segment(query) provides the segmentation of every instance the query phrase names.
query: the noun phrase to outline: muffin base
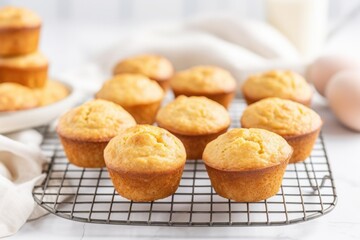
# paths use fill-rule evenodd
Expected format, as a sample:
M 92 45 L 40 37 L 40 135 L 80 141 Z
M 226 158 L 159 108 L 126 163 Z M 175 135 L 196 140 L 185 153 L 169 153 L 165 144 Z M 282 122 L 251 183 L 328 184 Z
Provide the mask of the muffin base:
M 40 24 L 39 26 L 33 27 L 10 28 L 0 29 L 0 56 L 4 57 L 11 56 L 21 55 L 30 53 L 36 51 L 38 47 L 40 31 Z
M 12 82 L 16 83 L 32 88 L 40 88 L 45 86 L 47 78 L 48 69 L 48 65 L 43 66 L 27 68 L 21 68 L 4 66 L 0 66 L 0 83 L 5 82 Z
M 167 130 L 179 139 L 183 144 L 185 148 L 186 152 L 187 160 L 191 160 L 202 159 L 202 155 L 205 148 L 208 143 L 227 131 L 227 128 L 216 133 L 203 135 L 186 135 L 175 133 L 168 129 Z
M 235 91 L 231 92 L 226 92 L 214 94 L 203 94 L 197 93 L 183 92 L 177 91 L 173 89 L 173 90 L 175 97 L 177 97 L 181 95 L 190 96 L 203 96 L 208 98 L 212 100 L 217 102 L 222 105 L 226 108 L 228 108 L 231 102 L 235 95 Z
M 216 169 L 205 164 L 211 183 L 217 194 L 225 198 L 240 202 L 257 202 L 268 198 L 276 194 L 279 190 L 289 159 L 286 160 L 277 165 L 261 169 L 241 171 L 231 171 Z
M 75 165 L 79 167 L 92 168 L 100 168 L 105 167 L 103 152 L 109 141 L 97 142 L 85 141 L 81 141 L 68 138 L 59 135 L 62 144 L 67 157 L 70 162 Z
M 247 104 L 249 105 L 256 102 L 261 100 L 265 98 L 253 98 L 248 95 L 244 93 L 243 92 L 243 96 Z M 287 100 L 291 100 L 302 104 L 309 107 L 311 104 L 311 98 L 303 101 L 290 99 Z
M 150 79 L 156 81 L 159 85 L 164 91 L 165 92 L 169 89 L 170 85 L 170 79 Z
M 154 123 L 157 112 L 159 110 L 161 103 L 161 101 L 160 101 L 152 103 L 140 105 L 130 106 L 121 106 L 132 115 L 138 124 L 150 124 L 150 125 Z
M 283 136 L 287 140 L 288 144 L 292 146 L 294 151 L 289 163 L 294 163 L 301 162 L 307 159 L 310 155 L 314 146 L 315 142 L 317 139 L 321 128 L 318 128 L 318 129 L 310 133 L 296 136 L 289 137 Z
M 119 171 L 108 166 L 108 171 L 114 186 L 119 195 L 127 199 L 140 202 L 148 202 L 167 197 L 175 193 L 179 185 L 184 167 L 184 166 L 174 170 L 161 173 L 133 173 L 125 171 Z

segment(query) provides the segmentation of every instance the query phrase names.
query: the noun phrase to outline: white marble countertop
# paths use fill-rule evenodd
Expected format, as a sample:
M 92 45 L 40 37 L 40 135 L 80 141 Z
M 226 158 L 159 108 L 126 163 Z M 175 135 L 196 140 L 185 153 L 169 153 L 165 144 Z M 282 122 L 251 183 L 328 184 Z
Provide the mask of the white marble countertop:
M 323 100 L 318 100 L 313 107 L 317 110 L 324 120 L 323 132 L 326 146 L 334 177 L 338 195 L 338 204 L 332 212 L 315 220 L 299 224 L 277 227 L 248 227 L 198 228 L 143 227 L 110 225 L 90 224 L 71 221 L 60 218 L 53 215 L 47 215 L 37 220 L 26 223 L 17 234 L 10 239 L 92 239 L 102 238 L 117 239 L 120 237 L 127 238 L 139 237 L 145 239 L 175 238 L 179 239 L 186 238 L 230 239 L 234 238 L 265 239 L 360 239 L 360 181 L 359 177 L 360 161 L 360 133 L 354 133 L 339 124 Z M 64 69 L 76 68 L 87 55 L 87 45 L 92 46 L 97 45 L 96 38 L 91 38 L 85 34 L 87 30 L 78 26 L 60 26 L 55 30 L 48 24 L 44 30 L 42 45 L 44 52 L 49 56 L 52 63 L 52 74 L 56 75 Z M 121 27 L 115 30 L 108 27 L 102 27 L 102 39 L 119 36 L 122 31 Z M 82 31 L 82 37 L 76 38 L 76 31 Z M 333 49 L 340 45 L 330 44 Z M 346 44 L 348 38 L 344 39 L 340 38 Z M 358 33 L 356 40 L 360 40 Z

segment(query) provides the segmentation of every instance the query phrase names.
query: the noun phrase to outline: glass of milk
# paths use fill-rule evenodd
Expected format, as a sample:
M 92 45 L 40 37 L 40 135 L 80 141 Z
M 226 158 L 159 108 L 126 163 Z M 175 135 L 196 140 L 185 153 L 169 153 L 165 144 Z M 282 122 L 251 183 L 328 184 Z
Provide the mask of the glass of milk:
M 318 54 L 322 47 L 326 37 L 327 31 L 328 0 L 266 0 L 266 12 L 268 21 L 288 38 L 292 42 L 304 59 L 309 60 L 313 58 Z

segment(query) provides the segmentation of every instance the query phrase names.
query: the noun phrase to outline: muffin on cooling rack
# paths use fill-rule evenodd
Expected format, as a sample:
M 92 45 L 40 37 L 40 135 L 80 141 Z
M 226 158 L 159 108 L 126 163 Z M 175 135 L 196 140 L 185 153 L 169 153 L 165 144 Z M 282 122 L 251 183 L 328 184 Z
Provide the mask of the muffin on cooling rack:
M 48 66 L 48 60 L 44 55 L 39 52 L 35 52 L 27 55 L 18 56 L 14 57 L 0 58 L 0 82 L 11 82 L 18 83 L 25 86 L 32 88 L 37 88 L 44 87 L 46 83 L 47 78 Z
M 296 73 L 291 71 L 269 71 L 264 73 L 252 75 L 245 81 L 242 87 L 242 92 L 244 97 L 248 104 L 250 104 L 265 98 L 272 97 L 276 97 L 295 101 L 308 106 L 311 104 L 312 92 L 310 85 L 306 81 L 303 77 Z
M 15 83 L 0 83 L 0 112 L 7 111 L 12 111 L 28 109 L 32 108 L 37 107 L 39 103 L 37 98 L 35 94 L 31 89 Z
M 111 139 L 119 133 L 129 127 L 136 125 L 136 123 L 132 116 L 121 107 L 111 102 L 103 100 L 93 100 L 71 110 L 64 114 L 60 119 L 57 127 L 57 131 L 67 157 L 70 162 L 80 167 L 96 168 L 105 166 L 103 152 L 106 146 Z
M 128 111 L 135 119 L 138 124 L 151 124 L 155 122 L 155 117 L 164 96 L 164 92 L 160 86 L 145 76 L 138 74 L 120 74 L 115 76 L 111 79 L 105 82 L 100 91 L 96 93 L 96 98 L 108 100 L 120 105 Z
M 48 105 L 61 100 L 65 98 L 69 94 L 69 90 L 66 86 L 59 82 L 58 81 L 48 80 L 46 84 L 43 88 L 38 88 L 33 90 L 35 93 L 39 101 L 39 105 L 42 106 Z
M 301 104 L 288 100 L 277 98 L 268 98 L 250 105 L 245 110 L 241 118 L 241 126 L 247 128 L 260 128 L 269 130 L 278 134 L 285 138 L 294 150 L 290 163 L 294 163 L 305 160 L 310 155 L 316 140 L 318 136 L 322 125 L 322 121 L 319 115 L 311 109 Z
M 292 153 L 292 149 L 282 137 L 272 132 L 261 129 L 233 129 L 221 135 L 207 145 L 203 154 L 203 159 L 212 185 L 217 193 L 221 196 L 239 202 L 254 202 L 266 199 L 276 194 L 280 188 L 285 170 Z
M 229 106 L 234 96 L 236 88 L 236 82 L 229 72 L 225 70 L 218 67 L 212 66 L 198 66 L 183 71 L 177 72 L 171 80 L 170 85 L 176 97 L 180 95 L 191 96 L 204 96 L 217 102 L 224 106 L 226 109 Z
M 110 141 L 104 152 L 105 163 L 115 188 L 120 195 L 131 200 L 144 202 L 164 198 L 173 194 L 178 189 L 186 159 L 185 149 L 180 140 L 167 131 L 158 127 L 147 125 L 137 125 L 137 126 L 129 128 L 122 132 Z
M 181 140 L 185 147 L 187 155 L 187 159 L 201 159 L 203 151 L 207 143 L 226 131 L 230 125 L 230 116 L 226 109 L 220 104 L 205 97 L 201 97 L 193 96 L 194 97 L 179 96 L 175 100 L 159 110 L 156 119 L 156 121 L 160 127 L 165 128 Z
M 169 86 L 169 79 L 173 76 L 174 72 L 174 68 L 169 60 L 163 57 L 158 55 L 153 55 L 147 54 L 145 55 L 139 55 L 127 58 L 117 63 L 114 69 L 114 75 L 125 73 L 130 73 L 141 74 L 146 76 L 152 80 L 156 81 L 163 89 L 165 92 Z
M 26 54 L 31 53 L 37 50 L 39 39 L 41 23 L 41 19 L 36 14 L 29 10 L 24 8 L 12 7 L 2 7 L 0 10 L 0 56 L 12 56 Z

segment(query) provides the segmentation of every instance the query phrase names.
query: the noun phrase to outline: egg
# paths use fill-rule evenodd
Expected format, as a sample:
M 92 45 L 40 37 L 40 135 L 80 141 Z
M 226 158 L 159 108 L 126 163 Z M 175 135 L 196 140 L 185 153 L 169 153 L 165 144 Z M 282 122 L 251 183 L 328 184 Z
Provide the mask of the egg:
M 328 99 L 329 104 L 334 113 L 340 121 L 346 126 L 356 131 L 360 131 L 360 69 L 358 70 L 348 70 L 340 72 L 333 76 L 330 80 L 326 88 L 325 94 Z
M 332 76 L 339 72 L 343 70 L 348 70 L 353 69 L 360 68 L 360 65 L 358 61 L 345 56 L 335 55 L 330 55 L 328 56 L 324 56 L 319 58 L 312 63 L 309 67 L 307 73 L 307 79 L 314 84 L 317 91 L 323 96 L 325 96 L 325 89 L 327 84 Z

